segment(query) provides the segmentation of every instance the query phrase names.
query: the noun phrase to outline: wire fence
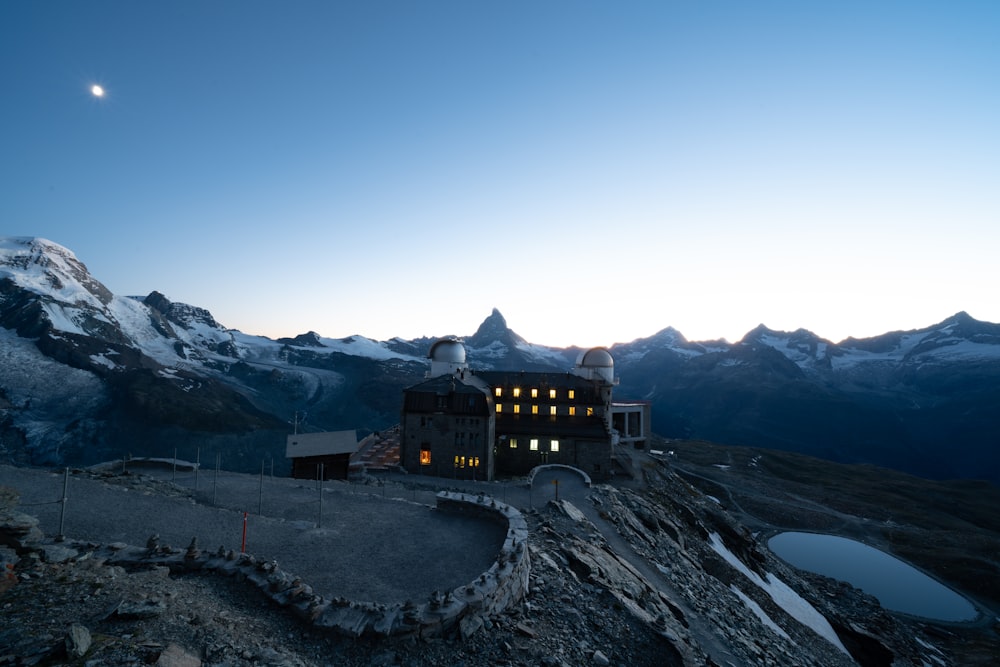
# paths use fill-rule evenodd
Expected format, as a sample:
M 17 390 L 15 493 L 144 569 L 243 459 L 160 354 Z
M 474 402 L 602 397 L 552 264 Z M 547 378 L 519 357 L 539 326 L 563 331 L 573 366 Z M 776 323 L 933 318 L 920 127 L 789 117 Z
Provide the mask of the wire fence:
M 201 463 L 171 458 L 122 459 L 120 472 L 130 475 L 145 475 L 161 481 L 167 481 L 191 494 L 199 503 L 288 520 L 301 521 L 314 521 L 317 527 L 323 527 L 324 515 L 329 518 L 343 498 L 377 497 L 434 506 L 439 491 L 455 491 L 492 496 L 500 502 L 515 504 L 526 502 L 530 507 L 532 494 L 523 481 L 488 482 L 469 480 L 454 480 L 410 474 L 391 468 L 369 471 L 359 476 L 341 480 L 301 479 L 274 474 L 274 459 L 262 459 L 258 474 L 236 472 L 225 469 L 225 458 L 218 453 L 207 470 Z
M 406 475 L 395 471 L 370 475 L 354 482 L 302 480 L 272 474 L 265 460 L 264 473 L 248 474 L 224 470 L 225 458 L 208 470 L 175 465 L 172 459 L 157 462 L 135 459 L 85 470 L 43 470 L 0 466 L 0 484 L 13 490 L 2 494 L 5 505 L 19 507 L 38 520 L 38 528 L 48 536 L 65 535 L 76 541 L 146 545 L 156 537 L 158 544 L 182 548 L 196 540 L 201 549 L 236 549 L 280 562 L 286 570 L 306 578 L 317 590 L 378 601 L 397 600 L 424 594 L 424 587 L 442 588 L 476 577 L 495 557 L 506 531 L 490 522 L 436 512 L 436 493 L 447 484 L 412 484 Z M 398 567 L 399 562 L 421 562 L 421 577 L 413 578 L 412 569 Z

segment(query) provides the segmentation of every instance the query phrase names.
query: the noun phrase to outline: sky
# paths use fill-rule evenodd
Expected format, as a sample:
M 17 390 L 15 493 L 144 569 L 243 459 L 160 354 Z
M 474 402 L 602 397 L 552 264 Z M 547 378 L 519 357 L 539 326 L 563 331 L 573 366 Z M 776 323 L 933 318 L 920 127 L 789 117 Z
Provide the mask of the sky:
M 535 344 L 593 346 L 632 341 L 672 325 L 690 340 L 738 339 L 759 324 L 788 332 L 802 327 L 832 341 L 929 326 L 963 310 L 980 320 L 1000 321 L 1000 2 L 984 1 L 607 2 L 582 0 L 302 2 L 89 2 L 11 0 L 0 5 L 0 236 L 41 236 L 67 247 L 116 295 L 162 294 L 209 310 L 225 326 L 274 338 L 313 331 L 330 338 L 359 334 L 378 339 L 471 334 L 496 307 L 515 331 Z

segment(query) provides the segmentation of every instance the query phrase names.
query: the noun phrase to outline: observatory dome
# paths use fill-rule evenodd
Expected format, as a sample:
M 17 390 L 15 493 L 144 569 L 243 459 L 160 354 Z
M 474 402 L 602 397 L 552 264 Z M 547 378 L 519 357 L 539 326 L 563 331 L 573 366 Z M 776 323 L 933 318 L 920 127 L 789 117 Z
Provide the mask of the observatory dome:
M 580 353 L 576 362 L 577 366 L 592 368 L 614 368 L 614 362 L 612 357 L 608 350 L 602 347 L 596 347 Z
M 428 355 L 432 362 L 432 367 L 440 365 L 447 365 L 462 366 L 466 364 L 466 353 L 465 346 L 459 341 L 455 339 L 441 339 L 434 343 L 431 348 Z

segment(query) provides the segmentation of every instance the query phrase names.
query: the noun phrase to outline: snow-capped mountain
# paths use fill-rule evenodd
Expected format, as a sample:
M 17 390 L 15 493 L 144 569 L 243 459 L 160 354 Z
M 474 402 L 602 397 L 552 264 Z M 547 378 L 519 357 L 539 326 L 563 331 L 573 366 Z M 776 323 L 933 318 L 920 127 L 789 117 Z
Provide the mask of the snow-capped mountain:
M 377 341 L 358 335 L 333 340 L 314 331 L 275 341 L 224 327 L 204 308 L 172 302 L 158 291 L 143 297 L 114 296 L 67 248 L 40 238 L 1 238 L 0 253 L 0 454 L 9 460 L 38 463 L 99 460 L 126 452 L 167 454 L 176 444 L 237 453 L 250 468 L 262 454 L 278 457 L 291 421 L 305 414 L 307 430 L 355 428 L 362 433 L 386 428 L 397 422 L 401 389 L 423 378 L 434 337 Z M 993 453 L 1000 426 L 995 407 L 1000 401 L 1000 325 L 977 321 L 963 312 L 929 328 L 833 343 L 805 330 L 782 332 L 758 326 L 737 343 L 717 341 L 692 342 L 669 326 L 650 337 L 610 347 L 620 379 L 617 398 L 651 401 L 654 432 L 667 437 L 701 437 L 722 442 L 789 449 L 849 462 L 869 462 L 930 476 L 986 477 L 1000 482 L 1000 455 Z M 482 369 L 567 370 L 580 350 L 533 345 L 512 331 L 496 309 L 465 342 L 471 366 Z

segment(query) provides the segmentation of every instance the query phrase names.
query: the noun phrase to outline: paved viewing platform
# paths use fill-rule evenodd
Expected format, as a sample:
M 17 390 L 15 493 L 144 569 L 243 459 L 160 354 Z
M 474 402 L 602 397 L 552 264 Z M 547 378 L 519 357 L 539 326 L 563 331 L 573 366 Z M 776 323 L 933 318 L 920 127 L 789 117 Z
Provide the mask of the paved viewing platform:
M 154 533 L 162 544 L 184 549 L 194 537 L 203 550 L 240 550 L 246 525 L 246 550 L 258 559 L 275 560 L 283 570 L 303 578 L 318 594 L 372 602 L 389 602 L 424 599 L 434 591 L 444 591 L 473 580 L 490 567 L 503 544 L 506 530 L 500 523 L 435 509 L 436 489 L 404 484 L 397 472 L 396 479 L 369 483 L 325 482 L 320 489 L 318 482 L 220 471 L 173 471 L 171 466 L 143 469 L 136 465 L 125 476 L 112 467 L 113 476 L 104 479 L 78 474 L 69 475 L 63 531 L 68 538 L 103 543 L 122 542 L 143 547 Z M 48 536 L 59 534 L 64 480 L 63 472 L 0 466 L 0 484 L 18 489 L 21 511 L 39 517 L 40 527 Z M 175 491 L 172 495 L 151 491 L 139 476 L 154 478 Z

